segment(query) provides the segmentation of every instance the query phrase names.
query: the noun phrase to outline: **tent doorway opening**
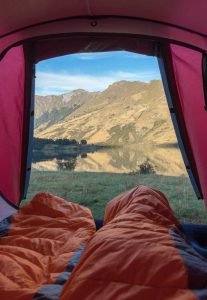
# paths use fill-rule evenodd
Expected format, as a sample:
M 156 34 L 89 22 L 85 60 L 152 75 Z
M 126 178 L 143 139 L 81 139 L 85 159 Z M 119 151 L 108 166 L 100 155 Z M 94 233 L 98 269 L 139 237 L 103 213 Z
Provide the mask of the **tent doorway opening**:
M 43 61 L 36 65 L 35 117 L 32 172 L 28 194 L 24 203 L 31 199 L 37 192 L 47 191 L 66 199 L 89 207 L 96 218 L 102 219 L 105 205 L 116 195 L 139 184 L 147 185 L 161 190 L 166 194 L 175 213 L 182 222 L 188 222 L 205 223 L 206 219 L 203 202 L 195 201 L 195 195 L 190 184 L 180 152 L 174 131 L 166 99 L 156 58 L 124 51 L 72 54 Z

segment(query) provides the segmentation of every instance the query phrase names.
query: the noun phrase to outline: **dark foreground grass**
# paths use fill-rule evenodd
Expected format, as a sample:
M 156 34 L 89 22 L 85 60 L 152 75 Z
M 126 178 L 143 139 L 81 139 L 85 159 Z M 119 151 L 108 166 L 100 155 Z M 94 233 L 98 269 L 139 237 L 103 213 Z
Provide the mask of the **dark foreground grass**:
M 108 173 L 96 173 L 61 171 L 56 172 L 50 171 L 34 171 L 33 169 L 27 199 L 23 201 L 23 204 L 31 199 L 37 192 L 46 191 L 50 192 L 63 198 L 89 207 L 92 211 L 95 218 L 103 218 L 104 209 L 108 201 L 120 193 L 133 187 L 139 184 L 143 184 L 153 187 L 162 191 L 167 197 L 173 210 L 180 221 L 187 223 L 207 223 L 207 213 L 203 201 L 197 200 L 191 186 L 188 178 L 184 177 L 171 177 L 155 175 L 120 174 Z

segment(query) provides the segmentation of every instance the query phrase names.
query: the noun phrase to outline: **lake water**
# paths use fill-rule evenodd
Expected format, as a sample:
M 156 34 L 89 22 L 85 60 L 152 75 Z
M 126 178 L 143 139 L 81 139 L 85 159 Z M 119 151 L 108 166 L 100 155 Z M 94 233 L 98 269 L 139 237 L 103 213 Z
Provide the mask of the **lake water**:
M 81 155 L 62 155 L 59 153 L 49 158 L 45 155 L 41 159 L 41 153 L 35 156 L 32 167 L 39 170 L 46 171 L 52 171 L 65 170 L 81 172 L 101 172 L 124 173 L 135 172 L 139 169 L 139 165 L 147 161 L 152 165 L 158 175 L 159 174 L 174 176 L 178 176 L 186 174 L 185 168 L 183 164 L 179 149 L 173 146 L 165 147 L 139 145 L 139 147 L 109 148 L 102 149 L 93 153 L 85 153 Z

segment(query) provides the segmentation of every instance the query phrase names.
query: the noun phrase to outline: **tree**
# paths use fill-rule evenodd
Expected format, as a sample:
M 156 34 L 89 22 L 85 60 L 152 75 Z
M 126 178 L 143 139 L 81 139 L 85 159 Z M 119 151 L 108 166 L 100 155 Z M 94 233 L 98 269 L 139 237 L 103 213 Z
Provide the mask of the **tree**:
M 80 144 L 85 145 L 87 144 L 87 140 L 82 139 L 80 142 Z

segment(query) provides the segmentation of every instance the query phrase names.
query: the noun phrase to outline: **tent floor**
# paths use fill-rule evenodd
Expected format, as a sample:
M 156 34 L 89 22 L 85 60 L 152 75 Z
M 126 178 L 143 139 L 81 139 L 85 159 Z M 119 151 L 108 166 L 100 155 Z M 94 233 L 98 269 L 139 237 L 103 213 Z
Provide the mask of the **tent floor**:
M 181 229 L 185 236 L 189 244 L 201 255 L 206 258 L 207 258 L 207 225 L 201 224 L 181 224 Z

